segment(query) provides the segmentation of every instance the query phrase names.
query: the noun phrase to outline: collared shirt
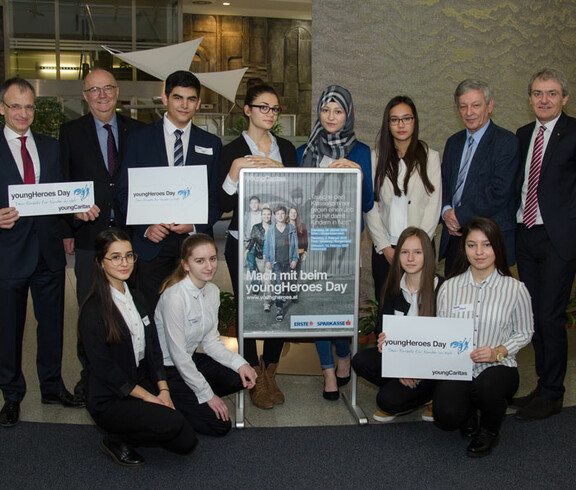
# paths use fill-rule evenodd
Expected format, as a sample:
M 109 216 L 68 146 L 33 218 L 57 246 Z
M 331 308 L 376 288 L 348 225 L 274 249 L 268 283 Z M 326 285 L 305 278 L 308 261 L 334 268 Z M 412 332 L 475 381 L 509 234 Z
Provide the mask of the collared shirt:
M 394 194 L 390 208 L 390 233 L 387 235 L 391 245 L 395 246 L 401 233 L 407 228 L 408 202 L 408 198 L 403 190 L 400 197 Z M 403 159 L 400 159 L 398 165 L 398 175 L 397 182 L 400 189 L 403 189 L 407 168 Z
M 500 364 L 510 367 L 516 367 L 515 355 L 519 350 L 530 342 L 534 330 L 532 312 L 529 293 L 523 283 L 511 277 L 503 276 L 496 270 L 480 284 L 476 283 L 469 268 L 466 272 L 444 282 L 439 291 L 437 302 L 437 317 L 470 318 L 474 320 L 473 349 L 485 346 L 492 348 L 502 345 L 508 350 L 508 354 L 501 363 L 473 363 L 473 376 L 477 377 L 486 368 Z
M 148 321 L 147 317 L 141 318 L 140 314 L 133 300 L 127 284 L 124 283 L 125 294 L 123 294 L 115 288 L 110 286 L 113 301 L 120 312 L 130 332 L 132 341 L 136 365 L 138 366 L 140 362 L 144 359 L 145 353 L 145 338 L 144 321 Z
M 534 145 L 540 126 L 544 125 L 546 129 L 543 134 L 543 138 L 542 158 L 544 157 L 548 143 L 553 132 L 554 128 L 560 117 L 560 114 L 557 118 L 545 124 L 540 123 L 537 119 L 533 132 L 525 164 L 524 180 L 521 193 L 521 204 L 517 212 L 517 223 L 523 223 L 523 217 L 527 194 L 528 184 L 528 180 L 532 158 Z M 537 215 L 535 224 L 540 225 L 544 224 L 543 221 L 540 210 L 539 205 L 537 205 Z
M 406 316 L 419 316 L 418 297 L 419 291 L 410 292 L 410 291 L 406 284 L 406 273 L 404 273 L 401 279 L 400 284 L 400 289 L 406 302 L 410 305 L 408 312 L 407 311 Z M 434 288 L 436 288 L 438 283 L 438 278 L 436 275 L 434 278 Z M 400 311 L 395 311 L 394 315 L 404 315 L 404 313 Z
M 114 137 L 116 148 L 118 151 L 118 130 L 117 117 L 115 113 L 113 117 L 109 123 L 105 123 L 98 119 L 94 118 L 96 129 L 98 139 L 101 152 L 107 169 L 109 168 L 108 157 L 108 131 L 104 127 L 105 124 L 109 124 L 112 130 Z
M 4 127 L 4 135 L 23 181 L 24 179 L 24 166 L 21 153 L 22 143 L 18 138 L 22 136 L 11 129 L 6 125 Z M 41 169 L 39 156 L 33 135 L 29 128 L 24 136 L 28 137 L 26 138 L 26 147 L 32 159 L 34 168 L 36 183 L 39 183 Z
M 236 371 L 246 362 L 241 356 L 230 351 L 221 341 L 218 330 L 218 311 L 220 303 L 219 288 L 211 283 L 207 283 L 204 288 L 198 289 L 187 275 L 184 279 L 167 289 L 161 296 L 156 309 L 155 318 L 159 339 L 163 354 L 165 366 L 175 366 L 188 387 L 195 393 L 199 403 L 204 403 L 213 398 L 214 392 L 205 378 L 198 370 L 193 361 L 192 356 L 201 342 L 204 352 L 217 362 Z
M 176 138 L 175 133 L 176 129 L 180 129 L 182 132 L 181 138 L 183 147 L 184 163 L 185 164 L 187 155 L 192 125 L 191 121 L 183 128 L 179 128 L 173 124 L 167 117 L 167 113 L 165 113 L 163 123 L 165 144 L 166 146 L 166 151 L 169 166 L 174 166 L 174 146 Z
M 472 162 L 476 151 L 480 143 L 482 138 L 490 125 L 493 123 L 489 119 L 487 123 L 479 130 L 472 134 L 466 128 L 466 137 L 464 146 L 459 167 L 459 172 L 464 164 L 468 145 L 468 141 L 471 136 L 474 141 L 474 143 L 471 149 L 470 162 Z M 443 217 L 446 210 L 453 209 L 453 205 L 447 205 L 442 208 L 441 215 Z M 464 183 L 466 183 L 468 174 L 471 167 L 470 163 L 466 172 L 464 179 Z

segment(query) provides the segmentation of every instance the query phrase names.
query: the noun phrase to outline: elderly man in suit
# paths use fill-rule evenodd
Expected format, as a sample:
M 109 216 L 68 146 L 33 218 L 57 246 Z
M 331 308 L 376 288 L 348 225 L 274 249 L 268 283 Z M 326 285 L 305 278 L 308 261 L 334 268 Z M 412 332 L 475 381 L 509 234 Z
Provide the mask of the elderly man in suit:
M 96 68 L 85 77 L 83 95 L 91 113 L 66 123 L 60 127 L 60 158 L 64 180 L 72 181 L 94 181 L 95 208 L 87 213 L 79 213 L 74 216 L 70 232 L 74 242 L 68 242 L 67 253 L 75 252 L 75 271 L 77 282 L 77 300 L 80 305 L 87 294 L 90 285 L 94 263 L 94 239 L 99 232 L 109 227 L 123 227 L 124 217 L 118 208 L 114 206 L 114 191 L 121 172 L 122 163 L 128 131 L 144 126 L 144 123 L 115 113 L 119 90 L 114 76 L 107 70 Z
M 128 168 L 188 165 L 205 166 L 207 170 L 208 186 L 208 222 L 201 224 L 186 224 L 166 223 L 132 226 L 134 249 L 139 258 L 138 279 L 139 287 L 153 310 L 159 299 L 158 292 L 163 281 L 179 263 L 181 244 L 188 235 L 197 232 L 212 234 L 212 226 L 219 219 L 221 214 L 218 204 L 218 162 L 222 145 L 220 139 L 194 125 L 192 119 L 200 106 L 200 83 L 196 76 L 187 71 L 177 71 L 167 77 L 162 100 L 167 107 L 167 111 L 162 119 L 130 134 L 128 140 L 123 173 L 118 189 L 117 199 L 122 209 L 126 212 L 128 196 Z
M 28 82 L 19 78 L 11 78 L 0 86 L 0 113 L 4 116 L 5 126 L 0 137 L 0 386 L 5 402 L 0 414 L 0 427 L 14 426 L 19 421 L 20 403 L 26 392 L 26 384 L 22 370 L 22 345 L 29 288 L 32 294 L 35 315 L 37 319 L 37 368 L 43 403 L 80 407 L 84 405 L 66 390 L 61 376 L 65 275 L 65 261 L 60 220 L 54 216 L 20 217 L 16 209 L 8 205 L 8 185 L 48 183 L 61 181 L 57 141 L 52 138 L 34 133 L 30 130 L 35 110 L 35 91 Z
M 519 204 L 517 215 L 516 253 L 519 277 L 526 285 L 531 295 L 535 326 L 533 341 L 538 382 L 536 387 L 529 395 L 514 399 L 512 406 L 519 408 L 515 417 L 521 420 L 534 420 L 543 419 L 560 412 L 562 408 L 567 361 L 566 309 L 575 275 L 576 264 L 576 120 L 562 111 L 569 98 L 567 80 L 561 71 L 546 69 L 534 74 L 528 87 L 529 101 L 537 120 L 517 130 L 520 146 L 521 171 L 517 181 Z
M 519 168 L 518 151 L 518 143 L 514 134 L 498 126 L 491 121 L 490 116 L 493 109 L 493 100 L 488 86 L 484 81 L 467 79 L 459 84 L 453 96 L 466 129 L 455 134 L 448 139 L 444 151 L 442 166 L 442 207 L 443 228 L 439 253 L 439 259 L 446 258 L 445 273 L 449 274 L 460 243 L 460 229 L 469 219 L 479 216 L 490 217 L 498 223 L 503 232 L 509 264 L 515 264 L 514 251 L 515 215 L 516 210 L 515 179 Z

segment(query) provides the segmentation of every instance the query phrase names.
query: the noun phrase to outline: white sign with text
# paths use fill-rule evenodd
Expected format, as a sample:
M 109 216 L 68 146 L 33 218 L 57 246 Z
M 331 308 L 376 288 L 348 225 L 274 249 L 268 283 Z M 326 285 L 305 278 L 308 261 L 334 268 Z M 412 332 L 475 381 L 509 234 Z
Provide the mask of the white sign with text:
M 9 206 L 16 208 L 20 217 L 76 213 L 88 211 L 94 204 L 93 182 L 70 182 L 12 185 L 8 187 L 9 197 Z

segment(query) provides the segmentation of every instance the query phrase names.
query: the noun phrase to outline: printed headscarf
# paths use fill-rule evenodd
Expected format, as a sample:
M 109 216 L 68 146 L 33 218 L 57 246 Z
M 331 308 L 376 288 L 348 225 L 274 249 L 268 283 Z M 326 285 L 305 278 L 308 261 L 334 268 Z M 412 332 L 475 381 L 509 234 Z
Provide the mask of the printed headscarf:
M 324 156 L 332 157 L 335 160 L 346 157 L 351 151 L 357 140 L 354 130 L 354 111 L 352 99 L 350 92 L 346 89 L 337 85 L 333 85 L 326 88 L 322 93 L 319 100 L 317 108 L 317 119 L 303 154 L 301 164 L 302 167 L 317 167 Z M 344 125 L 341 130 L 335 133 L 328 133 L 321 124 L 320 117 L 320 110 L 330 102 L 335 102 L 343 109 L 346 115 L 346 120 Z

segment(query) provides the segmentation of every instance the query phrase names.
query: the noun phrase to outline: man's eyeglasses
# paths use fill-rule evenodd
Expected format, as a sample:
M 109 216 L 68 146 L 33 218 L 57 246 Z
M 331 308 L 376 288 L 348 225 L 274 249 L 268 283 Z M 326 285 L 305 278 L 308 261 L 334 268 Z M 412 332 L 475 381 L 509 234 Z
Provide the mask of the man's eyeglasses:
M 88 93 L 92 96 L 98 96 L 102 92 L 107 95 L 111 94 L 116 90 L 117 86 L 113 85 L 107 85 L 103 87 L 92 87 L 88 89 L 84 90 L 84 92 Z
M 392 126 L 396 126 L 397 125 L 401 122 L 405 125 L 409 125 L 413 123 L 414 119 L 414 116 L 407 116 L 405 117 L 399 118 L 395 117 L 391 117 L 389 120 L 389 124 Z
M 266 114 L 270 112 L 271 111 L 275 114 L 277 115 L 281 113 L 283 109 L 282 107 L 272 107 L 265 105 L 255 105 L 249 104 L 249 107 L 254 108 L 258 108 L 262 114 Z
M 112 264 L 113 266 L 117 267 L 121 265 L 124 260 L 126 260 L 127 264 L 133 264 L 137 259 L 137 254 L 132 252 L 130 252 L 123 256 L 119 254 L 114 254 L 110 257 L 104 257 L 104 259 L 109 260 Z
M 27 112 L 34 112 L 37 106 L 33 105 L 25 105 L 23 106 L 19 104 L 6 104 L 6 103 L 2 101 L 2 104 L 8 109 L 12 111 L 17 112 L 21 111 L 23 109 Z

